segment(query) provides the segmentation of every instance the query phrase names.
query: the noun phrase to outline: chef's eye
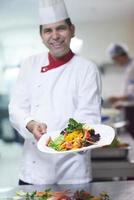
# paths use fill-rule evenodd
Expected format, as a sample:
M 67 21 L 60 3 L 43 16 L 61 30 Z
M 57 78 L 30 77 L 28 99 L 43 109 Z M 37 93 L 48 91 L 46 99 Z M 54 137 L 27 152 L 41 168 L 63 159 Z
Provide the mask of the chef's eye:
M 68 28 L 64 25 L 57 27 L 57 30 L 66 30 Z
M 53 31 L 50 29 L 44 29 L 44 31 L 42 32 L 47 33 L 51 33 Z

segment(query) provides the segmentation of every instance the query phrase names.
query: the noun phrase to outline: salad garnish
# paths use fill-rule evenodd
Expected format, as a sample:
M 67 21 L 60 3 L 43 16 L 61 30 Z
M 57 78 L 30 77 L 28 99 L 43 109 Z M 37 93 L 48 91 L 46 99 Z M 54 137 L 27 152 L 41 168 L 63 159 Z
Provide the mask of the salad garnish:
M 29 192 L 20 191 L 15 194 L 18 196 L 16 196 L 12 199 L 17 199 L 17 197 L 21 199 L 26 200 L 110 200 L 110 199 L 109 195 L 105 192 L 100 193 L 98 196 L 95 196 L 90 193 L 85 191 L 86 190 L 78 190 L 75 192 L 74 193 L 69 190 L 61 191 L 57 192 L 50 190 L 52 189 L 46 189 L 48 190 L 40 191 L 35 191 L 31 193 Z
M 95 130 L 87 125 L 87 124 L 77 122 L 77 121 L 71 118 L 70 117 L 67 127 L 63 130 L 61 131 L 60 135 L 53 140 L 50 137 L 47 144 L 47 146 L 52 148 L 57 151 L 65 151 L 78 149 L 80 148 L 89 146 L 94 144 L 98 141 L 100 140 L 100 134 L 96 133 L 95 134 Z

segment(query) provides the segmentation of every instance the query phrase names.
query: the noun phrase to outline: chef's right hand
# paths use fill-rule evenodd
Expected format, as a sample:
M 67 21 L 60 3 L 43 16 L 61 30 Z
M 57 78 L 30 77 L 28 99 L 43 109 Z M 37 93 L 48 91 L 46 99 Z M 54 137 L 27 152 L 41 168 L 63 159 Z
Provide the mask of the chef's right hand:
M 108 100 L 111 104 L 116 103 L 118 101 L 118 97 L 112 96 L 113 97 L 109 97 Z
M 31 121 L 27 123 L 26 128 L 32 133 L 36 140 L 39 140 L 41 136 L 45 133 L 46 133 L 47 127 L 48 126 L 44 123 L 40 123 L 36 121 L 32 120 Z

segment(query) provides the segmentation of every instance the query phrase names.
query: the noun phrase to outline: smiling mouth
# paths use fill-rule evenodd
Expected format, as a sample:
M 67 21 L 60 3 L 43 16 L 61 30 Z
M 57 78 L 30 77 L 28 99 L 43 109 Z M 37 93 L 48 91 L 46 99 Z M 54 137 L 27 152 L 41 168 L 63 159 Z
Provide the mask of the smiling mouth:
M 54 48 L 59 49 L 57 48 L 62 48 L 63 46 L 63 42 L 59 42 L 61 43 L 51 43 L 51 46 Z
M 54 49 L 55 48 L 61 48 L 62 46 L 57 44 L 56 45 L 52 45 Z

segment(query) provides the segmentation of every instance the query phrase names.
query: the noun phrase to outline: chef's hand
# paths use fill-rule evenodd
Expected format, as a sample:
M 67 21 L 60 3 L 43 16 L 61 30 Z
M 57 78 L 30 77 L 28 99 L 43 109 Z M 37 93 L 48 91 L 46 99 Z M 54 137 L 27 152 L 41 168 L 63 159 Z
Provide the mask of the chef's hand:
M 119 100 L 118 97 L 112 96 L 113 97 L 109 97 L 108 100 L 111 104 L 115 103 Z
M 32 133 L 36 140 L 39 140 L 41 136 L 45 133 L 46 133 L 47 127 L 48 126 L 44 123 L 40 123 L 36 121 L 32 120 L 31 121 L 27 123 L 26 128 Z

